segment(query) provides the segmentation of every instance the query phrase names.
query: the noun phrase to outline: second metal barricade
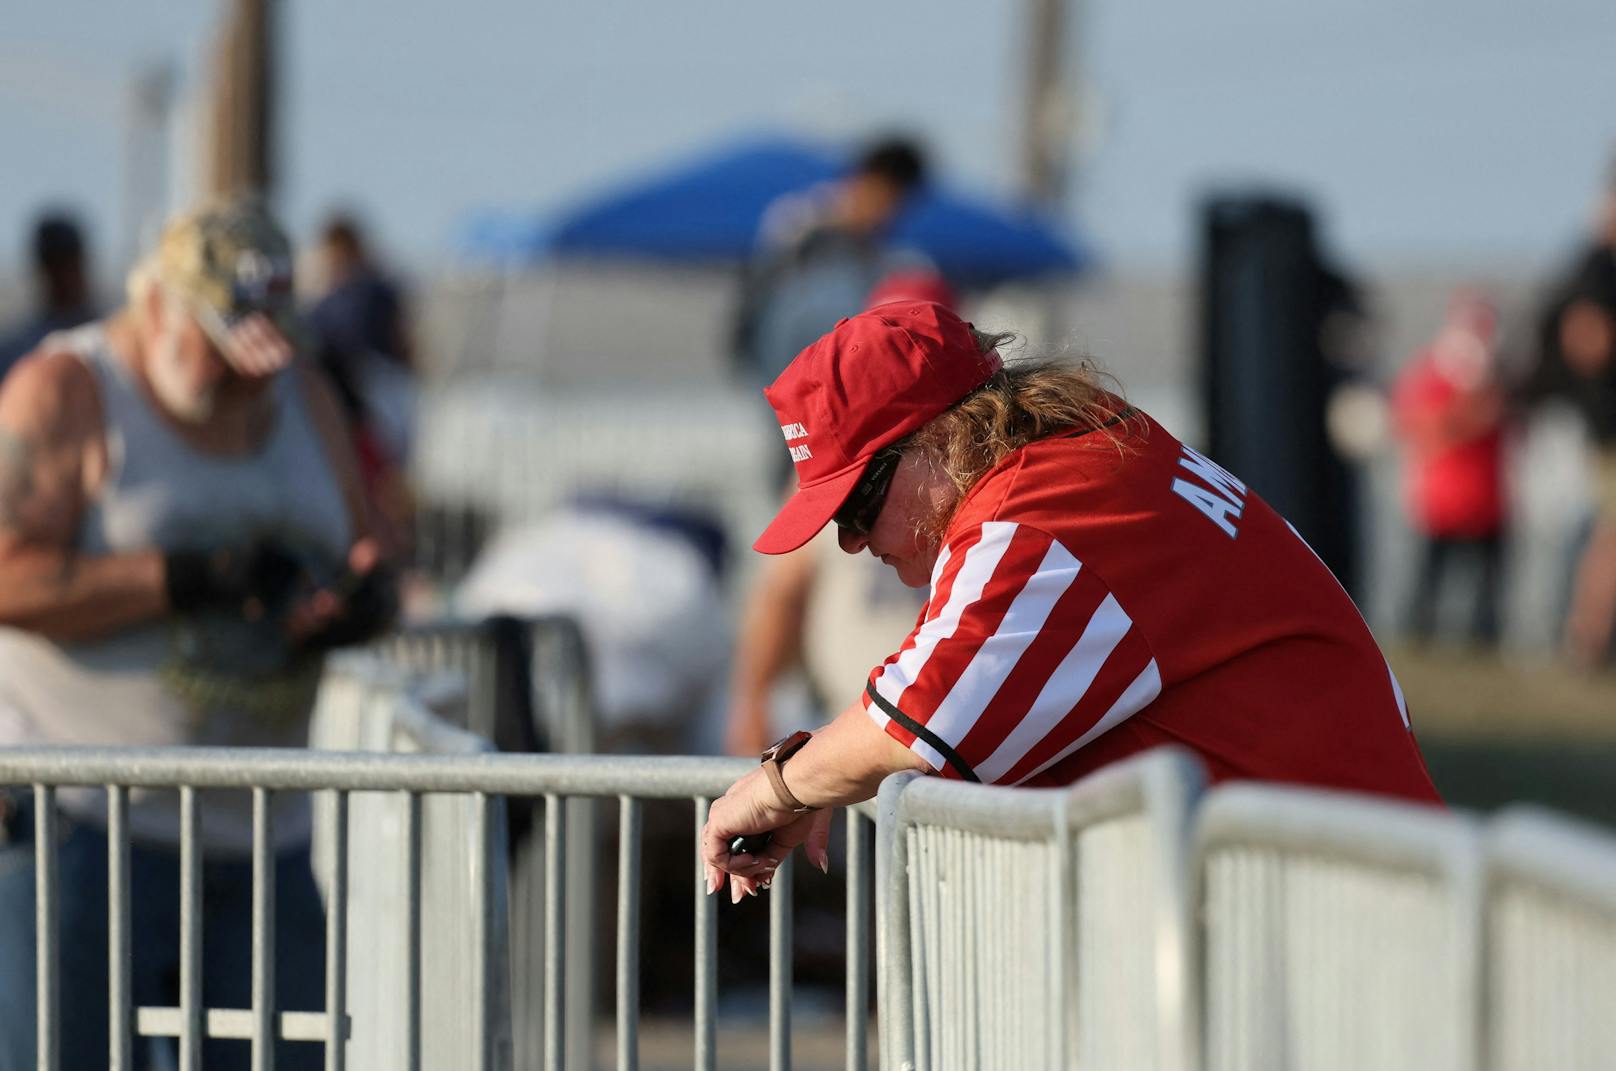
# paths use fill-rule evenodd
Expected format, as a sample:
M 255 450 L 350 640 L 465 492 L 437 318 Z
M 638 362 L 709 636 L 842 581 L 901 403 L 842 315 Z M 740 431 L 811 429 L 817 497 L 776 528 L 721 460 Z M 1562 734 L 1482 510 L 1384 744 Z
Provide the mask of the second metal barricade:
M 1197 764 L 1181 752 L 1162 750 L 1102 772 L 1069 789 L 1006 789 L 898 775 L 884 783 L 879 800 L 881 835 L 880 980 L 883 1066 L 897 1069 L 1119 1067 L 1189 1068 L 1194 1061 L 1195 1035 L 1189 980 L 1182 969 L 1190 926 L 1187 895 L 1188 817 L 1203 778 Z
M 1235 784 L 1209 793 L 1198 817 L 1199 905 L 1203 915 L 1202 971 L 1205 1024 L 1205 1065 L 1208 1071 L 1279 1071 L 1286 1068 L 1469 1071 L 1479 1065 L 1480 837 L 1472 821 L 1437 808 L 1345 794 L 1267 785 Z

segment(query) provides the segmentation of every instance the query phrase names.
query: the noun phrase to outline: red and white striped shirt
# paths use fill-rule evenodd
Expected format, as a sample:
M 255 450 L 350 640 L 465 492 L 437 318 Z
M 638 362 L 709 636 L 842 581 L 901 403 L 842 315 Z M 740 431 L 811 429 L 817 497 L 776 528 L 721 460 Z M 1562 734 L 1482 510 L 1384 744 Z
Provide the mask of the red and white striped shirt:
M 1066 784 L 1109 762 L 1163 743 L 1179 743 L 1199 753 L 1214 779 L 1255 777 L 1438 800 L 1415 742 L 1397 683 L 1351 599 L 1292 528 L 1240 482 L 1141 414 L 1123 425 L 1123 447 L 1097 434 L 1042 439 L 1016 452 L 978 482 L 955 512 L 933 572 L 930 599 L 909 639 L 870 678 L 863 702 L 872 719 L 942 775 L 1002 784 Z

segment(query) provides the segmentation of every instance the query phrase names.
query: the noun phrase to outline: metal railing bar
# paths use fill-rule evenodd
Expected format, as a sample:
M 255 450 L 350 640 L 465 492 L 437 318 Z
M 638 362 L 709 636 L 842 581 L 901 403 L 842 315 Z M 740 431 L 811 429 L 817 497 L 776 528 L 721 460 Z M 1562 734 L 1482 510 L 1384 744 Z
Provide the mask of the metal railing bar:
M 285 1040 L 299 1042 L 322 1042 L 327 1039 L 331 1017 L 324 1013 L 287 1011 L 279 1014 L 279 1036 Z
M 309 791 L 338 788 L 350 791 L 476 793 L 522 797 L 547 795 L 613 797 L 629 792 L 642 799 L 686 799 L 716 795 L 757 765 L 744 759 L 698 757 L 488 754 L 447 756 L 442 755 L 204 747 L 120 749 L 43 747 L 0 750 L 0 783 L 100 787 L 113 782 L 131 787 L 262 788 L 274 791 Z
M 909 944 L 908 867 L 903 835 L 897 824 L 897 806 L 904 789 L 917 775 L 898 774 L 884 780 L 876 798 L 876 813 L 879 817 L 876 829 L 877 946 L 881 998 L 879 1005 L 881 1067 L 888 1070 L 914 1066 L 912 963 Z
M 253 847 L 252 872 L 252 981 L 251 1071 L 273 1071 L 275 1059 L 275 943 L 276 939 L 275 868 L 276 862 L 273 846 L 273 825 L 269 793 L 263 789 L 254 789 L 252 797 Z
M 112 785 L 107 787 L 108 919 L 109 1071 L 131 1071 L 132 936 L 131 932 L 130 847 L 128 824 L 128 790 L 122 786 Z
M 177 1007 L 141 1007 L 136 1010 L 135 1018 L 137 1031 L 140 1037 L 180 1037 L 183 1031 L 181 1009 Z
M 863 812 L 850 808 L 847 813 L 846 958 L 846 1019 L 847 1071 L 867 1071 L 868 1016 L 869 998 L 870 901 L 871 885 L 867 856 L 868 821 Z
M 717 897 L 707 893 L 705 869 L 701 853 L 701 833 L 706 823 L 711 800 L 703 796 L 695 800 L 695 844 L 694 997 L 694 1066 L 697 1071 L 714 1071 L 716 1064 L 716 962 Z
M 471 797 L 471 878 L 477 905 L 471 920 L 473 931 L 473 961 L 471 1002 L 473 1010 L 473 1066 L 479 1071 L 487 1071 L 491 1067 L 494 1040 L 495 990 L 492 921 L 494 909 L 493 882 L 490 870 L 491 800 L 485 793 L 474 793 Z
M 214 1009 L 206 1009 L 204 1020 L 205 1036 L 210 1039 L 251 1041 L 257 1026 L 255 1012 L 251 1009 Z M 329 1016 L 320 1012 L 282 1012 L 277 1015 L 278 1037 L 284 1040 L 298 1042 L 323 1042 L 327 1039 Z M 182 1015 L 180 1007 L 144 1007 L 137 1010 L 138 1031 L 141 1037 L 179 1037 L 182 1032 Z
M 545 929 L 544 1060 L 545 1071 L 562 1071 L 565 1059 L 564 976 L 566 962 L 565 899 L 566 824 L 561 795 L 545 795 Z
M 180 1071 L 201 1071 L 201 1048 L 203 1037 L 203 1010 L 201 989 L 202 967 L 202 917 L 201 852 L 197 789 L 186 784 L 180 790 L 181 841 L 180 924 L 180 1008 L 181 1014 L 179 1056 Z
M 1497 883 L 1514 883 L 1577 901 L 1598 912 L 1616 912 L 1616 838 L 1606 831 L 1534 805 L 1516 804 L 1504 810 L 1490 821 L 1486 836 L 1486 864 L 1490 881 Z
M 59 911 L 58 895 L 59 885 L 57 826 L 54 790 L 46 784 L 33 785 L 35 836 L 36 1017 L 36 1057 L 40 1071 L 56 1071 L 60 1064 Z
M 405 992 L 405 1066 L 408 1071 L 421 1071 L 421 1037 L 422 871 L 422 796 L 409 791 L 404 797 L 403 825 L 405 900 L 404 922 L 406 947 L 404 988 Z
M 944 827 L 987 837 L 1033 841 L 1047 841 L 1054 832 L 1054 813 L 1068 792 L 1057 788 L 1013 788 L 990 786 L 974 786 L 962 793 L 958 784 L 933 778 L 921 778 L 904 790 L 899 807 L 899 819 L 906 824 Z
M 769 1071 L 791 1071 L 791 1033 L 790 1004 L 791 998 L 793 934 L 792 890 L 795 853 L 785 858 L 776 870 L 768 891 L 770 931 L 769 952 Z
M 326 981 L 324 1026 L 325 1058 L 326 1071 L 343 1071 L 345 1066 L 347 937 L 348 883 L 348 793 L 334 790 L 329 815 L 330 827 L 328 831 L 332 855 L 332 866 L 326 917 Z
M 639 998 L 641 833 L 642 825 L 641 804 L 633 797 L 623 796 L 620 801 L 618 888 L 616 1011 L 617 1023 L 617 1071 L 639 1071 Z
M 1270 784 L 1238 783 L 1221 787 L 1208 794 L 1197 814 L 1194 833 L 1195 850 L 1202 859 L 1225 848 L 1272 848 L 1298 852 L 1324 852 L 1338 859 L 1441 877 L 1464 865 L 1479 834 L 1474 818 L 1422 805 L 1360 795 Z M 1454 837 L 1455 828 L 1464 829 L 1464 836 Z

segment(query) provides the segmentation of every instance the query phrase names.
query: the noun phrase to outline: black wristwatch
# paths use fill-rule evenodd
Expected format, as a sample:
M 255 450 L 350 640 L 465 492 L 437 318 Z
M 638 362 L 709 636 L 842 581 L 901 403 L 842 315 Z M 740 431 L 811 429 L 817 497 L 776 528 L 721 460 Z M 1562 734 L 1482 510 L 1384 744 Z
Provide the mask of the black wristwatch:
M 778 799 L 784 808 L 796 814 L 808 813 L 817 809 L 803 804 L 791 793 L 784 780 L 782 772 L 783 765 L 812 738 L 812 733 L 798 730 L 767 748 L 761 755 L 761 763 Z

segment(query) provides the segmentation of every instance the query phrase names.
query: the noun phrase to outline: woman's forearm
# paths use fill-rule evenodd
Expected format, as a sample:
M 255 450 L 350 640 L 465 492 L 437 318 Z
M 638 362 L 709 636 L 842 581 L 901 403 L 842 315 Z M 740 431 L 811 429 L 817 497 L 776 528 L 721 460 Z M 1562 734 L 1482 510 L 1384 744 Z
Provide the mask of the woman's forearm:
M 787 786 L 803 805 L 818 807 L 847 805 L 873 797 L 887 775 L 908 770 L 930 772 L 923 760 L 875 725 L 859 703 L 853 703 L 803 747 L 781 768 Z

